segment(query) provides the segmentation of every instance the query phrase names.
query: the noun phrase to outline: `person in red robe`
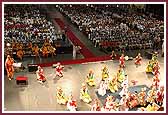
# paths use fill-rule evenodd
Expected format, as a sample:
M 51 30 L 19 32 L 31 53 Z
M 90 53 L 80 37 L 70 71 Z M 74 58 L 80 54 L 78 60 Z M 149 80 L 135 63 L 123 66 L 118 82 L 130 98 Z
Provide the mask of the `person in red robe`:
M 162 106 L 164 97 L 164 88 L 165 87 L 161 86 L 157 93 L 157 96 L 156 101 L 158 105 Z
M 119 60 L 119 63 L 120 67 L 125 67 L 125 59 L 124 54 L 122 54 Z
M 38 65 L 38 70 L 36 72 L 38 82 L 39 81 L 42 83 L 44 83 L 46 80 L 44 73 L 44 70 L 39 66 Z
M 156 74 L 153 78 L 152 83 L 152 87 L 154 87 L 156 89 L 160 88 L 159 87 L 160 80 L 158 74 Z
M 74 101 L 72 94 L 69 96 L 69 98 L 67 104 L 67 109 L 71 111 L 76 111 L 77 107 L 77 103 L 75 99 Z
M 96 100 L 95 98 L 94 103 L 92 106 L 91 111 L 101 111 L 100 105 L 97 98 Z
M 161 73 L 159 71 L 160 67 L 158 61 L 156 61 L 153 68 L 153 74 L 156 75 Z
M 64 66 L 62 66 L 58 61 L 56 68 L 56 76 L 61 77 L 63 77 L 63 70 Z
M 142 58 L 140 53 L 139 52 L 135 59 L 135 65 L 141 65 L 142 61 Z
M 7 76 L 9 80 L 12 80 L 13 78 L 14 72 L 14 68 L 13 63 L 14 65 L 14 59 L 10 57 L 12 56 L 8 55 L 7 54 L 7 58 L 5 62 L 5 67 L 7 72 Z

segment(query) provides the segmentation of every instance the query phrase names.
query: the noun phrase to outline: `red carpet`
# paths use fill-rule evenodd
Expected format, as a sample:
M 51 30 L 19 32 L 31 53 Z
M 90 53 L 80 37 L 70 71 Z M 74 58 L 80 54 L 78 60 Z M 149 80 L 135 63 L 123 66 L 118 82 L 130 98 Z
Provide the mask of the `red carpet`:
M 108 54 L 108 56 L 105 56 L 95 57 L 82 59 L 72 60 L 58 61 L 59 62 L 63 65 L 78 64 L 90 62 L 103 61 L 107 60 L 111 60 L 111 58 Z M 36 64 L 42 67 L 44 67 L 53 66 L 51 65 L 58 63 L 56 62 L 52 62 L 50 63 L 46 63 Z M 35 65 L 33 64 L 27 64 L 30 65 Z
M 81 50 L 80 51 L 82 55 L 86 58 L 89 58 L 94 57 L 94 54 L 86 47 L 85 46 L 75 35 L 70 29 L 71 28 L 67 28 L 67 32 L 66 33 L 68 37 L 68 38 L 73 44 L 77 46 L 77 45 L 81 47 Z M 61 19 L 57 18 L 55 20 L 58 25 L 59 25 L 62 30 L 66 29 L 65 28 L 65 25 L 63 21 Z

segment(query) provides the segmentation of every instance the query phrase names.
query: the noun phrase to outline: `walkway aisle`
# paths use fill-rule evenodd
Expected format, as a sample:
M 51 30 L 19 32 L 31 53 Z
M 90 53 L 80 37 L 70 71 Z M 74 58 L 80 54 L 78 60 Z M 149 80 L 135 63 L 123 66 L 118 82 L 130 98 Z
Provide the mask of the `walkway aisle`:
M 87 58 L 94 57 L 94 54 L 80 41 L 71 30 L 72 29 L 68 28 L 67 29 L 66 35 L 68 36 L 68 39 L 70 39 L 72 43 L 76 46 L 80 46 L 81 48 L 80 52 L 81 52 L 84 57 Z M 58 18 L 55 19 L 55 20 L 62 30 L 64 30 L 65 26 L 64 22 L 60 19 Z
M 88 50 L 90 50 L 94 56 L 103 56 L 108 54 L 102 51 L 100 51 L 100 49 L 96 47 L 94 47 L 94 44 L 89 40 L 88 39 L 82 32 L 80 32 L 78 28 L 69 21 L 71 20 L 69 20 L 55 8 L 55 5 L 52 5 L 48 7 L 47 6 L 44 8 L 47 12 L 48 16 L 50 17 L 52 21 L 58 29 L 59 28 L 61 27 L 56 23 L 55 18 L 58 18 L 62 20 L 64 24 L 68 26 L 70 29 L 72 33 L 73 31 L 74 35 L 79 39 L 77 40 L 81 40 L 79 41 L 84 44 L 86 48 L 87 46 Z

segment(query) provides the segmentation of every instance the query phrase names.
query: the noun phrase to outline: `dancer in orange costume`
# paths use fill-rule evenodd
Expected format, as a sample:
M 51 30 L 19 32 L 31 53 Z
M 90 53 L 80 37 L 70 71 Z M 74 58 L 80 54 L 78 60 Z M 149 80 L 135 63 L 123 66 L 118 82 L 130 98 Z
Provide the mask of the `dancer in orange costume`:
M 22 60 L 24 55 L 23 46 L 24 45 L 20 44 L 17 51 L 17 57 L 21 60 Z
M 14 66 L 13 68 L 14 61 L 13 57 L 12 59 L 10 55 L 7 55 L 7 58 L 5 64 L 6 69 L 8 78 L 9 80 L 13 79 L 14 71 Z
M 35 54 L 36 58 L 39 56 L 39 49 L 36 43 L 32 49 L 33 53 Z
M 48 57 L 48 53 L 49 53 L 47 46 L 43 46 L 42 49 L 43 58 L 44 57 Z

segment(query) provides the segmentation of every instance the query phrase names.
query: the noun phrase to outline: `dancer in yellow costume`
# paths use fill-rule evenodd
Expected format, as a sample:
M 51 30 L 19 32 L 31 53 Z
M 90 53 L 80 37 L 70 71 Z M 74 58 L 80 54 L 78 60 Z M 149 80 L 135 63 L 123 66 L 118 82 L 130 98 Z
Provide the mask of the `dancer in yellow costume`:
M 61 87 L 57 87 L 57 96 L 56 94 L 57 99 L 57 103 L 60 104 L 64 104 L 65 105 L 67 103 L 68 99 L 63 92 L 62 88 Z
M 117 75 L 117 80 L 120 84 L 121 83 L 124 81 L 125 77 L 125 73 L 123 69 L 123 68 L 120 67 L 118 70 Z
M 118 85 L 116 77 L 112 78 L 109 82 L 108 89 L 113 93 L 117 91 L 118 91 Z
M 90 103 L 92 100 L 89 94 L 88 95 L 88 90 L 85 84 L 83 82 L 82 87 L 80 91 L 80 99 L 87 103 Z
M 104 81 L 109 78 L 109 74 L 107 66 L 104 66 L 102 70 L 102 80 Z
M 87 76 L 86 83 L 90 86 L 95 86 L 96 85 L 94 79 L 94 74 L 92 70 L 90 70 Z

